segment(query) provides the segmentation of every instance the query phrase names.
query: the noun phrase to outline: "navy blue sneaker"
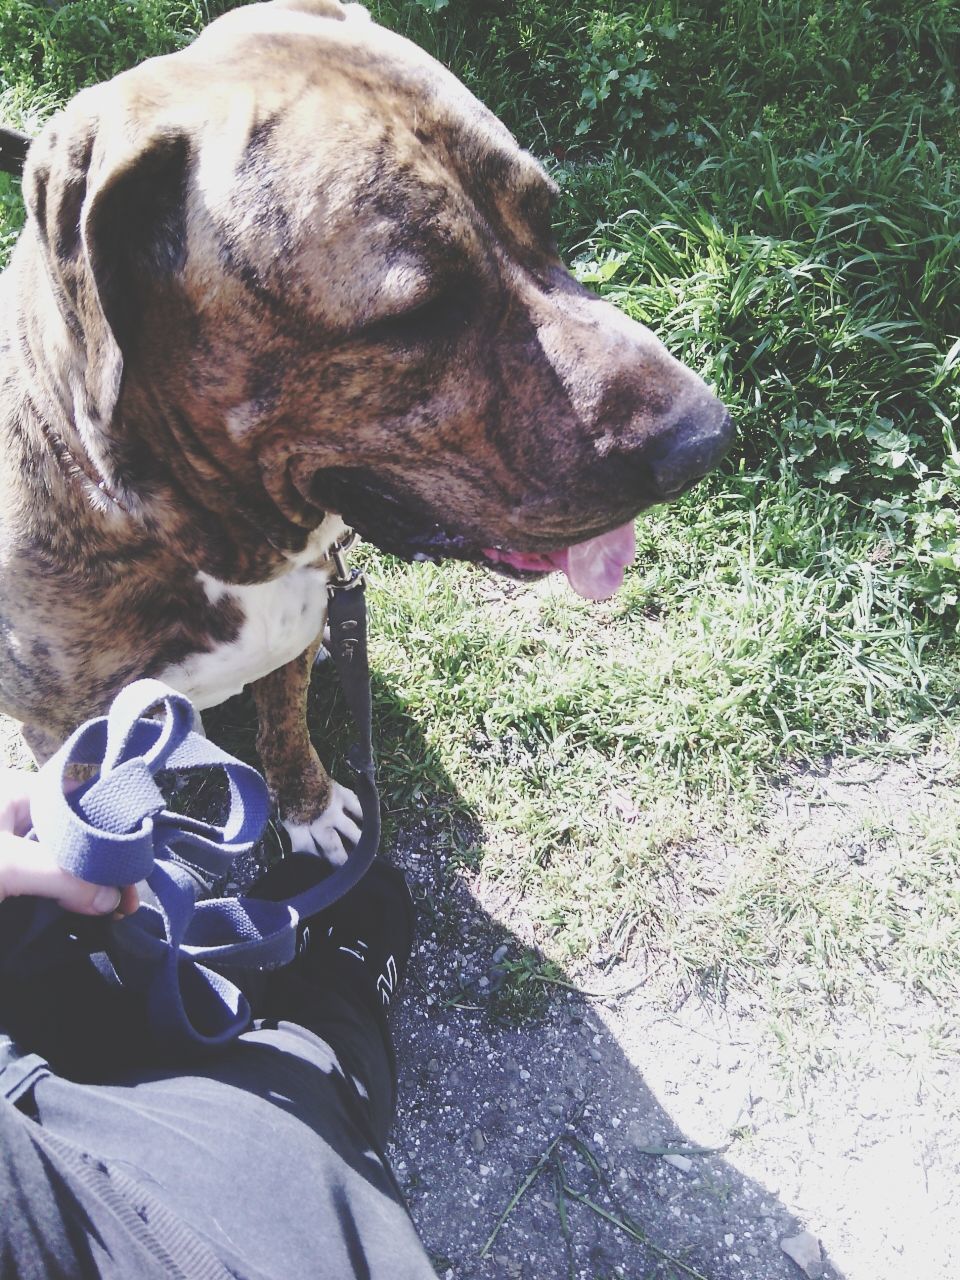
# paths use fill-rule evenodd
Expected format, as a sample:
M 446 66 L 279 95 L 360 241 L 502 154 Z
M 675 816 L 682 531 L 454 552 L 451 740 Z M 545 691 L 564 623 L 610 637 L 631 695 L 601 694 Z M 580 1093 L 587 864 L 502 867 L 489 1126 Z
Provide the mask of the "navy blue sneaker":
M 316 915 L 301 921 L 298 932 L 298 955 L 293 964 L 302 975 L 318 983 L 335 986 L 339 979 L 351 987 L 358 987 L 376 1007 L 388 1009 L 405 979 L 415 937 L 415 908 L 403 871 L 378 856 L 358 884 L 341 899 Z M 273 867 L 248 890 L 249 896 L 275 901 L 288 899 L 316 884 L 332 871 L 323 860 L 308 854 L 290 854 Z

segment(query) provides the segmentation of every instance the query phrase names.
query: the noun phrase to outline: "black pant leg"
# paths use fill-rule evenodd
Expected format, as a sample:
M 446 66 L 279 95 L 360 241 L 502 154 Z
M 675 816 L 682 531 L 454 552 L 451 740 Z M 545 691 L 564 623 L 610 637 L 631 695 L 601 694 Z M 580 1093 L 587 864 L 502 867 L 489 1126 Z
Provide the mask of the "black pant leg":
M 385 1145 L 395 1112 L 397 1096 L 397 1070 L 395 1052 L 384 1010 L 361 985 L 341 978 L 336 985 L 320 985 L 303 975 L 296 965 L 273 973 L 259 1006 L 267 1019 L 288 1021 L 304 1026 L 333 1046 L 341 1063 L 367 1107 L 371 1124 L 379 1146 Z

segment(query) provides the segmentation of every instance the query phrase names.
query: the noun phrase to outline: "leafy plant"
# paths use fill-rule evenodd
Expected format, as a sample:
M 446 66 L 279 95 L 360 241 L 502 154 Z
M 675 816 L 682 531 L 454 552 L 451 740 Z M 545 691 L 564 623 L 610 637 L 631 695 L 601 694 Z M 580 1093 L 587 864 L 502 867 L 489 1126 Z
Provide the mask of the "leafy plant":
M 679 32 L 677 27 L 662 27 L 656 30 L 648 23 L 641 24 L 635 15 L 627 13 L 612 14 L 598 9 L 582 32 L 582 51 L 577 73 L 581 86 L 580 101 L 585 111 L 575 128 L 576 135 L 595 134 L 600 127 L 598 118 L 607 116 L 607 128 L 614 137 L 624 138 L 649 117 L 659 83 L 658 76 L 652 68 L 651 37 L 675 39 Z
M 216 13 L 232 6 L 228 3 L 211 5 L 200 0 L 90 0 L 52 5 L 27 0 L 9 0 L 0 10 L 0 64 L 11 77 L 64 99 L 86 84 L 107 78 L 148 57 L 167 52 L 187 42 Z

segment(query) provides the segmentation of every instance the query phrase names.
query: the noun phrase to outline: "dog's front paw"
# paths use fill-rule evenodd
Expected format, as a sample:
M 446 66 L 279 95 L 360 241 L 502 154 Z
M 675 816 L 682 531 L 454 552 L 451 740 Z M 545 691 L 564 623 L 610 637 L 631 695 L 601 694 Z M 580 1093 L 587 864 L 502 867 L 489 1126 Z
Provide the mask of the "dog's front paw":
M 328 805 L 313 819 L 304 823 L 281 817 L 281 822 L 290 837 L 293 851 L 320 855 L 334 866 L 342 865 L 347 859 L 349 847 L 354 846 L 360 837 L 362 815 L 359 801 L 355 793 L 331 778 Z

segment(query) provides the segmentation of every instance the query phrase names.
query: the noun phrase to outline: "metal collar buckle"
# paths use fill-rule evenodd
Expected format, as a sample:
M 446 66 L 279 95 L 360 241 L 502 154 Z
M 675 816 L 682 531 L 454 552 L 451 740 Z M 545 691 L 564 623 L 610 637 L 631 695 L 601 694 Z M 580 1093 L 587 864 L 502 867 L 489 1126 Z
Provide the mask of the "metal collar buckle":
M 349 570 L 346 555 L 356 540 L 357 536 L 354 530 L 348 529 L 329 550 L 329 558 L 333 560 L 335 568 L 335 575 L 328 584 L 328 589 L 345 589 L 354 587 L 362 583 L 363 577 L 358 569 Z

